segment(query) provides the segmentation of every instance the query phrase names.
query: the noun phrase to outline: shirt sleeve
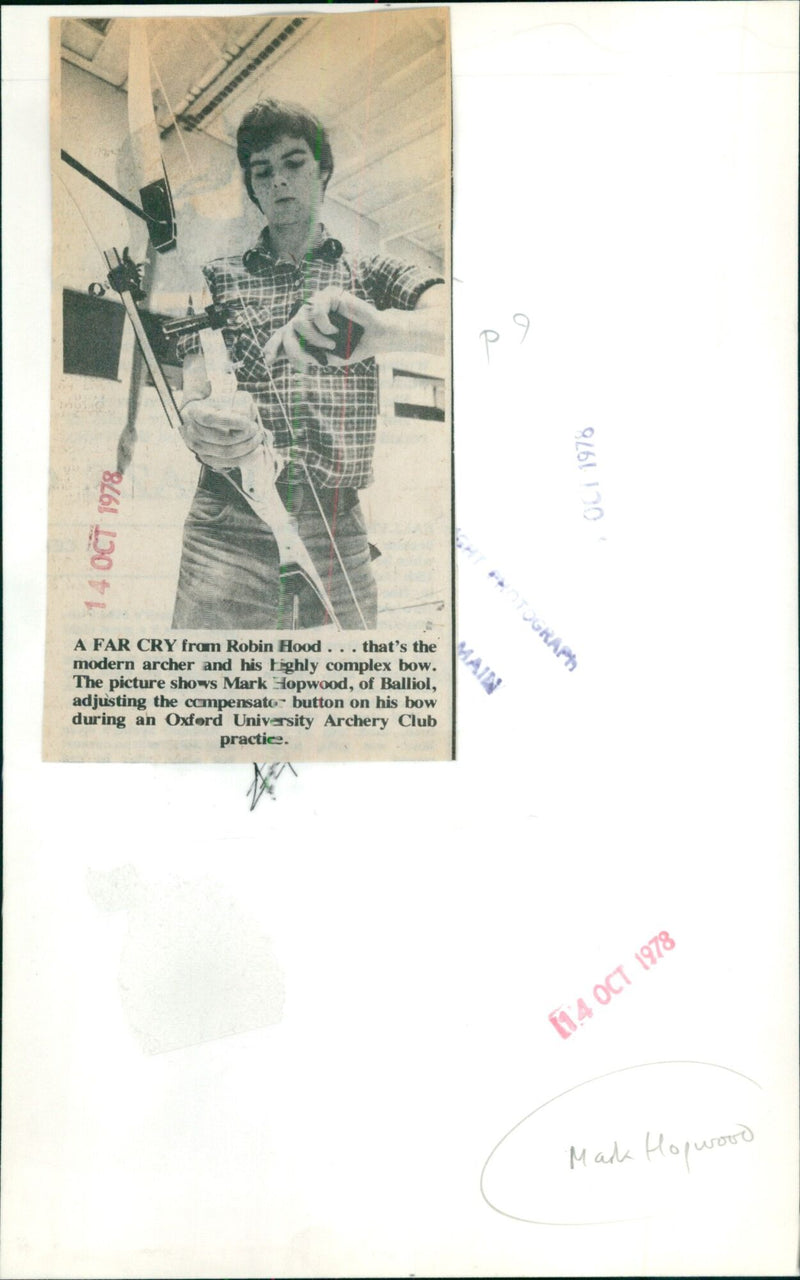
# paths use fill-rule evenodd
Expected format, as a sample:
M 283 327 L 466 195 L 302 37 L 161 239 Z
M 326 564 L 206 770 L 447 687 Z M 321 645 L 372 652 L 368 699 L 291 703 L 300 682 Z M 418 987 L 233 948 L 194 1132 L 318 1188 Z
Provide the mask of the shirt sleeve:
M 369 298 L 379 311 L 387 309 L 414 310 L 423 292 L 431 286 L 445 283 L 442 276 L 398 260 L 376 255 L 360 262 L 360 281 Z

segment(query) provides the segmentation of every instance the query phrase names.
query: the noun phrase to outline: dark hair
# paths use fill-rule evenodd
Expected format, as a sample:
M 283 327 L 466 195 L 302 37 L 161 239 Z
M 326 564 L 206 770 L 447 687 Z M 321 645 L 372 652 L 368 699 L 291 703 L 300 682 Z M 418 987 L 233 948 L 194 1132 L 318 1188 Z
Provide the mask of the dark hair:
M 334 168 L 333 156 L 327 131 L 318 119 L 299 104 L 268 99 L 264 99 L 255 104 L 243 117 L 237 130 L 237 156 L 244 173 L 246 187 L 251 201 L 257 203 L 252 184 L 249 165 L 251 156 L 268 148 L 282 136 L 304 139 L 318 164 L 326 187 Z

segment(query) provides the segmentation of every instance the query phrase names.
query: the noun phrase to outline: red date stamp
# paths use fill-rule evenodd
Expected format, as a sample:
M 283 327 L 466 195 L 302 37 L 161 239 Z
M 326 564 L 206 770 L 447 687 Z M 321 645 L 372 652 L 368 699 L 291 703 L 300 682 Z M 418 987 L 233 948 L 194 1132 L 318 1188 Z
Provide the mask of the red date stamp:
M 90 566 L 95 572 L 102 574 L 108 573 L 113 567 L 112 554 L 115 550 L 117 533 L 103 529 L 98 525 L 94 525 L 90 530 L 87 549 L 91 551 Z M 122 484 L 123 474 L 118 472 L 104 471 L 101 478 L 98 500 L 98 511 L 102 516 L 118 513 L 121 490 L 118 486 Z M 103 596 L 111 584 L 105 577 L 88 579 L 89 588 Z M 106 608 L 105 600 L 84 600 L 87 608 Z
M 567 1039 L 588 1019 L 594 1016 L 594 1011 L 589 1001 L 581 997 L 577 1000 L 574 1019 L 570 1014 L 571 1006 L 560 1006 L 549 1014 L 549 1020 L 561 1038 Z M 612 998 L 623 993 L 626 985 L 631 985 L 632 981 L 621 964 L 605 976 L 605 982 L 598 982 L 593 988 L 592 994 L 596 1003 L 601 1006 L 609 1004 Z M 675 948 L 675 942 L 667 931 L 661 931 L 634 954 L 634 959 L 646 971 L 655 966 L 665 953 Z

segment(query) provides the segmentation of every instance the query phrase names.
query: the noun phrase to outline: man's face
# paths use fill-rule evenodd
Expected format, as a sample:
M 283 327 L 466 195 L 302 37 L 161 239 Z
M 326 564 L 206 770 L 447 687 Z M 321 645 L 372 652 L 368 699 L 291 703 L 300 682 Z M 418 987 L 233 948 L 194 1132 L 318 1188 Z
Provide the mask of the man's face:
M 277 228 L 300 224 L 310 228 L 316 223 L 324 192 L 324 184 L 319 165 L 304 139 L 283 136 L 269 147 L 252 155 L 249 164 L 252 187 L 258 203 L 270 226 Z

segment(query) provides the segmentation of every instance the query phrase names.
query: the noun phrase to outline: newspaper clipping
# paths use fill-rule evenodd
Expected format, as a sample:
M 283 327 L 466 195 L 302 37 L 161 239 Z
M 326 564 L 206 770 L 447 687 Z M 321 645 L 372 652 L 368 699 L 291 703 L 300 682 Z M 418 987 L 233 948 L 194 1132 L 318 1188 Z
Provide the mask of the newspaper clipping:
M 56 761 L 447 760 L 453 755 L 452 437 L 450 371 L 451 128 L 448 10 L 421 10 L 323 14 L 306 11 L 195 18 L 62 18 L 52 22 L 54 273 L 49 569 L 44 757 Z

